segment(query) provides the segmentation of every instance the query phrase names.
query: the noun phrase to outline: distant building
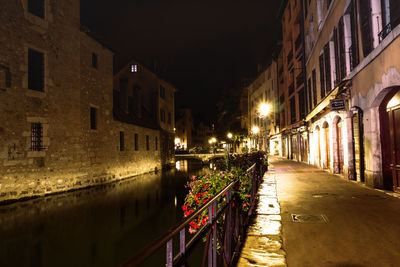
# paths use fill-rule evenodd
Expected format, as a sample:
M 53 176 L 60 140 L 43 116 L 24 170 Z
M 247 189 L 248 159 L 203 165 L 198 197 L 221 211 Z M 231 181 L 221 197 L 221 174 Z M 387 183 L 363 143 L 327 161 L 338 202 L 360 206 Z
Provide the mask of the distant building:
M 80 1 L 74 0 L 67 3 L 60 1 L 32 1 L 31 5 L 27 5 L 25 1 L 2 1 L 0 24 L 0 107 L 1 111 L 0 124 L 0 201 L 36 196 L 106 183 L 151 171 L 173 161 L 172 147 L 173 129 L 173 90 L 163 81 L 157 80 L 154 90 L 158 92 L 160 84 L 165 88 L 165 95 L 158 97 L 158 93 L 153 93 L 150 98 L 144 97 L 140 99 L 140 109 L 137 102 L 122 97 L 117 100 L 113 97 L 113 52 L 80 30 Z M 152 113 L 154 105 L 164 110 L 165 116 L 162 122 L 159 114 Z M 132 110 L 140 111 L 140 115 L 134 118 L 126 116 Z M 164 142 L 165 137 L 171 142 Z M 145 122 L 144 118 L 151 118 Z
M 193 120 L 191 110 L 186 108 L 182 108 L 177 111 L 176 118 L 175 144 L 175 149 L 182 150 L 187 150 L 193 147 L 193 135 L 192 133 L 194 130 Z
M 246 87 L 248 94 L 248 113 L 247 111 L 248 117 L 247 121 L 248 131 L 250 137 L 250 147 L 256 149 L 267 151 L 272 154 L 275 154 L 275 147 L 280 146 L 280 138 L 277 134 L 279 131 L 279 126 L 277 125 L 276 116 L 278 110 L 277 101 L 278 86 L 277 85 L 277 63 L 273 61 L 250 85 Z M 269 108 L 267 116 L 260 114 L 260 105 L 263 104 Z M 253 133 L 254 127 L 258 127 L 259 133 Z
M 114 116 L 116 120 L 130 124 L 140 126 L 159 131 L 159 136 L 146 135 L 149 137 L 141 137 L 140 143 L 146 143 L 147 149 L 147 138 L 152 139 L 148 142 L 154 143 L 160 151 L 160 156 L 162 161 L 162 165 L 169 165 L 174 163 L 174 129 L 175 125 L 174 112 L 174 98 L 175 88 L 170 84 L 158 76 L 143 65 L 134 60 L 132 60 L 114 75 L 114 91 L 113 95 L 114 109 Z
M 196 147 L 197 147 L 203 150 L 207 150 L 209 146 L 209 139 L 213 136 L 213 132 L 211 127 L 201 122 L 200 124 L 195 127 L 192 137 L 193 137 L 193 146 Z

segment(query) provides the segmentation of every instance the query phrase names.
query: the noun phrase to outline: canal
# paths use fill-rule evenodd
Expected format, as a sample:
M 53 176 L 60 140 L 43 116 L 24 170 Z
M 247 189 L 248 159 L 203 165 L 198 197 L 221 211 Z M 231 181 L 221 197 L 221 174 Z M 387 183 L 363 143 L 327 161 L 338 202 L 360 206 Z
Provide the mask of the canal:
M 0 266 L 118 266 L 182 219 L 183 214 L 181 209 L 187 190 L 184 186 L 191 175 L 200 175 L 210 170 L 197 161 L 178 161 L 176 168 L 168 171 L 143 175 L 122 181 L 110 184 L 87 189 L 18 202 L 12 204 L 0 206 Z M 165 262 L 165 251 L 163 250 L 143 266 L 163 266 Z M 197 263 L 201 258 L 201 248 L 197 247 L 197 252 L 190 261 Z M 201 263 L 190 265 L 197 266 Z

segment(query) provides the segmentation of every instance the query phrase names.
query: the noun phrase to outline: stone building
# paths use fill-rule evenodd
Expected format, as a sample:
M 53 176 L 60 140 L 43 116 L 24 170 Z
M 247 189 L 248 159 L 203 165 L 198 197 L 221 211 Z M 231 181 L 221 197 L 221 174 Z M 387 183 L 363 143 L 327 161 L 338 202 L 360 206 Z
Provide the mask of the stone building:
M 142 137 L 134 137 L 137 141 L 139 145 L 145 142 L 147 151 L 153 149 L 147 149 L 148 143 L 159 151 L 157 156 L 161 158 L 162 166 L 170 165 L 174 163 L 174 129 L 175 125 L 174 112 L 174 94 L 176 90 L 172 85 L 159 77 L 142 64 L 138 63 L 136 60 L 132 60 L 114 75 L 114 116 L 116 120 L 123 122 L 127 124 L 140 126 L 158 131 L 157 137 L 153 134 Z
M 248 93 L 248 113 L 248 131 L 250 138 L 250 147 L 256 149 L 261 149 L 265 151 L 269 151 L 271 154 L 275 154 L 276 148 L 280 146 L 280 139 L 277 134 L 279 133 L 279 127 L 276 120 L 276 115 L 278 111 L 277 100 L 278 87 L 277 80 L 277 65 L 276 61 L 272 61 L 270 65 L 248 86 L 245 88 Z M 261 114 L 259 109 L 261 104 L 267 105 L 269 113 L 265 116 Z M 254 133 L 252 130 L 256 126 L 260 132 Z
M 305 52 L 307 80 L 310 90 L 308 96 L 312 109 L 306 117 L 310 132 L 310 163 L 335 173 L 340 173 L 349 179 L 364 182 L 369 186 L 399 191 L 400 177 L 399 165 L 400 153 L 399 136 L 397 132 L 400 113 L 399 104 L 400 72 L 399 29 L 400 13 L 400 2 L 393 0 L 362 0 L 336 1 L 311 0 L 304 2 Z
M 307 87 L 305 81 L 304 61 L 303 14 L 302 1 L 296 0 L 284 0 L 281 5 L 280 15 L 282 22 L 282 44 L 281 57 L 278 61 L 280 80 L 280 85 L 279 98 L 281 113 L 280 119 L 282 140 L 282 145 L 283 155 L 290 159 L 299 161 L 308 162 L 308 134 L 305 119 L 307 113 L 310 109 L 306 95 L 307 91 Z
M 176 117 L 177 117 L 176 121 L 175 142 L 176 149 L 187 150 L 188 150 L 193 147 L 193 137 L 194 127 L 192 113 L 190 109 L 186 108 L 182 108 L 177 111 Z
M 128 124 L 114 119 L 113 108 L 113 52 L 80 30 L 80 4 L 79 0 L 69 1 L 9 1 L 1 0 L 0 19 L 0 106 L 2 115 L 0 121 L 0 202 L 80 188 L 104 183 L 151 171 L 162 166 L 163 160 L 161 149 L 162 135 L 159 128 Z M 136 151 L 134 144 L 134 133 L 137 133 L 141 141 Z M 174 128 L 171 121 L 171 127 L 162 126 L 166 129 Z M 163 161 L 172 161 L 171 157 Z

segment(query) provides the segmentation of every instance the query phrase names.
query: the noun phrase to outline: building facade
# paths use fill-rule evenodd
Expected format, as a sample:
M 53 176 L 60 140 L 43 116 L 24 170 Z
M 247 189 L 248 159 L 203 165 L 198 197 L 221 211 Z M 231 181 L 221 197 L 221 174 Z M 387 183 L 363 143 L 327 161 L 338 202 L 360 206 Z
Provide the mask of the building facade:
M 190 109 L 184 108 L 182 108 L 177 111 L 176 119 L 175 142 L 175 148 L 179 150 L 188 150 L 193 147 L 193 136 L 194 126 L 193 122 L 192 113 Z
M 291 48 L 288 53 L 286 47 L 294 47 L 286 40 L 297 40 L 297 32 L 303 35 L 304 59 L 305 63 L 301 69 L 305 74 L 305 108 L 304 125 L 308 133 L 309 149 L 299 148 L 304 154 L 307 150 L 308 158 L 297 153 L 302 160 L 334 173 L 342 174 L 347 179 L 363 182 L 372 187 L 399 191 L 400 178 L 400 160 L 398 125 L 399 110 L 400 62 L 399 38 L 400 30 L 400 2 L 393 0 L 351 0 L 347 1 L 321 0 L 292 1 L 284 2 L 282 19 L 283 35 L 282 64 L 278 59 L 279 101 L 286 104 L 280 106 L 282 132 L 292 120 L 291 107 L 301 103 L 296 100 L 294 105 L 290 97 L 292 90 L 291 73 L 286 71 L 291 65 Z M 299 31 L 296 25 L 289 25 L 295 6 L 301 10 L 299 25 L 303 25 L 303 31 Z M 282 155 L 296 160 L 295 146 L 283 144 Z M 303 118 L 296 115 L 296 119 Z
M 277 108 L 278 108 L 276 99 L 278 91 L 277 82 L 277 64 L 274 60 L 250 85 L 245 88 L 248 93 L 248 120 L 247 118 L 248 133 L 250 137 L 250 148 L 263 150 L 273 154 L 277 153 L 277 149 L 280 145 L 280 138 L 277 134 L 279 131 L 279 127 L 276 120 Z M 260 104 L 266 104 L 269 110 L 267 115 L 260 114 Z M 254 127 L 259 130 L 256 134 L 254 131 Z
M 159 128 L 128 124 L 115 119 L 113 104 L 113 52 L 80 30 L 80 1 L 35 1 L 31 2 L 23 1 L 2 1 L 0 24 L 0 91 L 1 97 L 0 138 L 2 142 L 0 149 L 0 202 L 81 188 L 109 182 L 151 171 L 162 166 L 161 141 L 155 141 L 162 139 Z M 134 147 L 134 132 L 143 140 L 138 145 L 138 151 Z M 148 146 L 144 140 L 148 137 Z
M 140 126 L 159 131 L 158 136 L 148 135 L 142 139 L 146 144 L 146 151 L 148 143 L 153 143 L 159 152 L 163 166 L 174 164 L 174 130 L 175 124 L 174 111 L 174 98 L 175 88 L 146 67 L 135 60 L 132 60 L 114 75 L 114 91 L 113 89 L 114 115 L 115 119 L 128 124 Z
M 305 117 L 308 109 L 308 99 L 306 98 L 307 88 L 305 81 L 304 60 L 304 41 L 303 34 L 304 28 L 302 16 L 303 12 L 302 1 L 296 0 L 288 0 L 283 3 L 281 10 L 282 28 L 282 43 L 281 58 L 279 64 L 280 86 L 281 86 L 279 103 L 281 107 L 281 115 L 280 122 L 282 126 L 281 132 L 282 136 L 282 146 L 284 157 L 298 161 L 308 162 L 308 133 L 305 121 Z

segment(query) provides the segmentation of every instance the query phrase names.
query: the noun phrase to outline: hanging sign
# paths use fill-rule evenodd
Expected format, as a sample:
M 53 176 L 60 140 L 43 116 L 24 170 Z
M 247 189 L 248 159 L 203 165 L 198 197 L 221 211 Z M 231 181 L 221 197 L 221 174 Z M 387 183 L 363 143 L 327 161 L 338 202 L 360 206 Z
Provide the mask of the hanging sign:
M 345 104 L 343 99 L 333 99 L 331 100 L 330 101 L 330 108 L 332 111 L 345 110 Z

